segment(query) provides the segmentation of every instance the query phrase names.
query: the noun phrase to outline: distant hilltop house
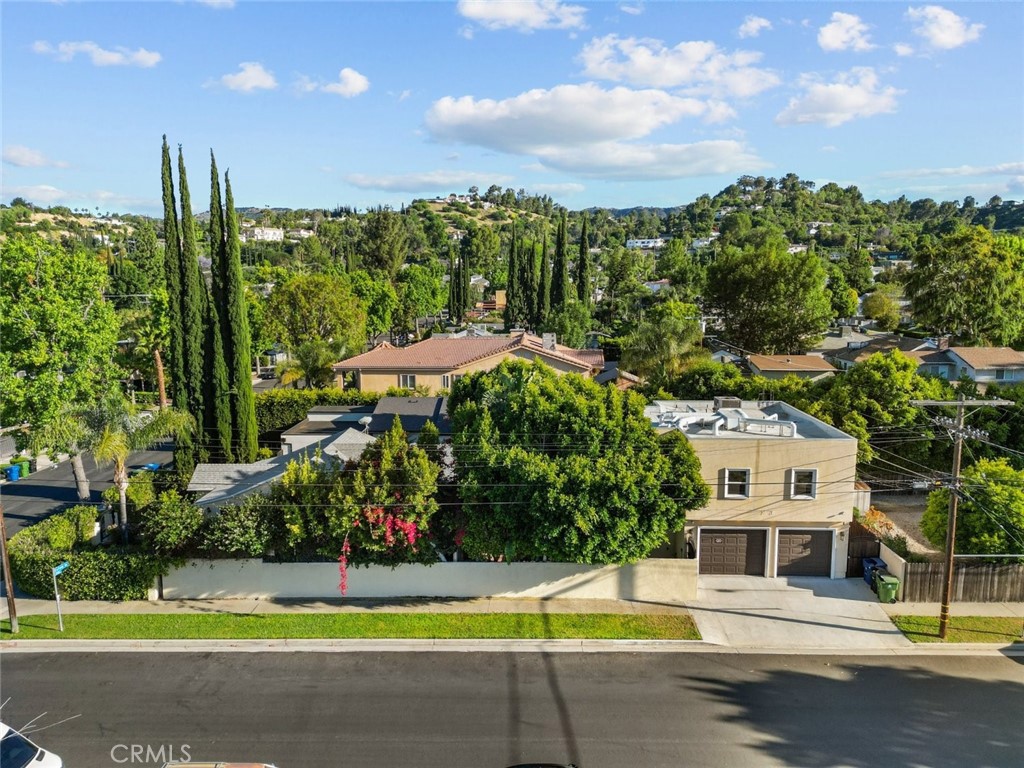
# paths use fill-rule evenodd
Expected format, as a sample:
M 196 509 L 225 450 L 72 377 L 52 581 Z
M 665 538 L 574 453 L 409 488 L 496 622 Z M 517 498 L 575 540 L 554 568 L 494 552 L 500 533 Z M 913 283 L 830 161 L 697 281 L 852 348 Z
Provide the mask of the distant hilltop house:
M 410 389 L 423 388 L 430 393 L 449 388 L 460 378 L 472 372 L 491 370 L 506 359 L 539 360 L 560 373 L 577 373 L 589 378 L 604 368 L 603 350 L 577 350 L 557 344 L 554 334 L 545 334 L 543 339 L 522 331 L 509 334 L 483 337 L 443 338 L 432 337 L 399 349 L 385 342 L 366 352 L 333 365 L 337 387 L 343 387 L 345 375 L 354 375 L 356 388 L 362 391 L 383 392 L 392 387 Z
M 286 234 L 287 238 L 293 240 L 301 240 L 312 236 L 316 233 L 310 229 L 300 228 L 302 229 L 292 229 L 287 231 Z
M 660 237 L 656 238 L 636 239 L 628 239 L 626 242 L 626 249 L 659 249 L 665 246 L 671 238 Z
M 710 236 L 703 238 L 696 238 L 692 240 L 689 249 L 691 252 L 696 251 L 702 248 L 710 247 L 714 240 L 719 237 L 719 232 L 712 232 Z
M 239 235 L 241 242 L 259 241 L 268 242 L 283 242 L 285 237 L 284 229 L 280 228 L 262 227 L 251 227 L 253 228 L 242 229 Z

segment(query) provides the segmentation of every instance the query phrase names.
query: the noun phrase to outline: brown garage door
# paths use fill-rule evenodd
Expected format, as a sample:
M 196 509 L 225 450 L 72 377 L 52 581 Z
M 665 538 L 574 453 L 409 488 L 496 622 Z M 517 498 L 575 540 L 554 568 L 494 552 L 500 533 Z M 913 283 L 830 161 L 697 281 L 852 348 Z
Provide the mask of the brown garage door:
M 732 529 L 702 529 L 700 535 L 699 574 L 765 575 L 766 531 L 762 530 Z
M 782 576 L 790 575 L 807 576 L 831 576 L 832 531 L 824 531 L 780 531 L 778 539 L 778 562 L 777 575 Z

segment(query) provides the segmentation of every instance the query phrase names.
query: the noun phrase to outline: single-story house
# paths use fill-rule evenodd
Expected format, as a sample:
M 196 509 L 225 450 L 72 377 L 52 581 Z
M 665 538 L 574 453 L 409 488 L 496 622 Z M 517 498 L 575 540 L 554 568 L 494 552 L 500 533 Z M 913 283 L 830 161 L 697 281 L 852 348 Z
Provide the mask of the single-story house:
M 966 376 L 979 384 L 1024 382 L 1024 353 L 1008 347 L 950 347 L 946 352 L 954 367 L 954 378 Z
M 187 487 L 188 492 L 204 494 L 195 500 L 198 507 L 217 510 L 224 505 L 238 504 L 252 493 L 264 493 L 270 483 L 280 479 L 289 463 L 305 456 L 313 457 L 319 453 L 343 463 L 358 460 L 367 446 L 376 440 L 373 436 L 352 428 L 347 428 L 342 431 L 307 443 L 297 451 L 251 463 L 213 464 L 200 463 L 195 469 Z
M 785 403 L 741 401 L 737 398 L 719 397 L 712 401 L 656 401 L 644 411 L 658 431 L 680 430 L 701 462 L 701 475 L 712 491 L 707 507 L 689 512 L 684 530 L 673 535 L 670 542 L 677 557 L 697 557 L 699 574 L 743 574 L 771 577 L 793 575 L 839 578 L 846 577 L 849 531 L 855 505 L 864 501 L 855 484 L 857 439 Z
M 823 356 L 839 370 L 847 370 L 856 364 L 862 362 L 872 355 L 878 353 L 885 353 L 895 350 L 907 353 L 925 350 L 934 350 L 938 348 L 935 340 L 910 338 L 893 334 L 886 334 L 865 340 L 861 339 L 849 341 L 845 347 L 826 351 Z
M 374 438 L 390 430 L 396 415 L 410 442 L 415 442 L 427 421 L 434 422 L 442 439 L 451 436 L 451 423 L 448 417 L 446 397 L 382 397 L 375 406 L 315 406 L 309 412 L 306 419 L 284 431 L 281 436 L 282 452 L 286 454 L 303 448 L 315 442 L 339 435 L 349 429 L 356 429 Z
M 814 355 L 761 355 L 751 354 L 745 359 L 752 373 L 768 379 L 781 379 L 791 375 L 803 379 L 815 381 L 834 375 L 836 371 L 835 367 L 826 361 L 823 357 Z
M 456 380 L 469 373 L 491 370 L 506 359 L 540 360 L 559 373 L 576 373 L 590 377 L 604 368 L 604 355 L 601 349 L 574 349 L 557 344 L 554 334 L 547 334 L 542 338 L 523 332 L 479 338 L 432 338 L 401 348 L 383 342 L 367 352 L 337 363 L 333 367 L 337 386 L 343 387 L 345 375 L 354 374 L 356 388 L 362 391 L 386 391 L 390 386 L 411 389 L 423 386 L 431 393 L 450 388 Z

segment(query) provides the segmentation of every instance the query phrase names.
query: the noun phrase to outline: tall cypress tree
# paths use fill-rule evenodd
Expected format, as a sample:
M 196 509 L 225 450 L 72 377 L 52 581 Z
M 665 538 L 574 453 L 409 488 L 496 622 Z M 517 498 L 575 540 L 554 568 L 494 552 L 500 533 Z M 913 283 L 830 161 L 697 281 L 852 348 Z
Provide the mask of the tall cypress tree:
M 504 313 L 504 324 L 506 332 L 521 325 L 521 294 L 519 260 L 516 223 L 513 219 L 507 270 L 506 305 Z
M 569 301 L 571 288 L 568 275 L 567 242 L 567 221 L 565 212 L 563 212 L 556 235 L 555 255 L 552 270 L 552 283 L 550 293 L 550 310 L 557 312 L 564 308 Z
M 464 316 L 472 309 L 470 296 L 471 276 L 471 270 L 467 259 L 460 259 L 460 291 L 461 313 Z
M 545 323 L 550 312 L 551 304 L 551 267 L 549 253 L 547 232 L 545 228 L 543 235 L 542 249 L 538 281 L 537 302 L 537 310 L 535 322 L 535 327 L 539 328 Z
M 180 247 L 176 204 L 174 194 L 172 168 L 166 134 L 163 138 L 162 155 L 162 175 L 165 249 L 164 256 L 164 269 L 166 286 L 168 297 L 168 315 L 170 331 L 170 354 L 171 396 L 175 404 L 180 408 L 187 408 L 187 391 L 185 387 L 185 373 L 183 349 L 183 329 L 181 303 Z
M 179 144 L 178 168 L 181 203 L 181 217 L 180 238 L 181 244 L 179 265 L 181 278 L 181 304 L 183 335 L 182 353 L 184 358 L 185 378 L 185 389 L 187 396 L 187 410 L 200 420 L 204 417 L 204 339 L 205 287 L 201 278 L 195 232 L 195 221 L 192 213 L 186 173 L 182 151 Z
M 448 299 L 448 304 L 449 320 L 453 323 L 458 323 L 461 321 L 459 304 L 461 283 L 457 282 L 460 278 L 457 270 L 457 266 L 455 249 L 449 244 L 447 248 L 448 258 L 448 274 L 449 278 L 448 285 L 449 292 Z
M 528 247 L 523 249 L 520 259 L 524 276 L 523 283 L 525 287 L 525 296 L 526 300 L 525 315 L 527 319 L 527 326 L 533 329 L 537 328 L 536 318 L 538 311 L 538 282 L 536 244 L 531 241 Z
M 225 234 L 226 256 L 224 260 L 225 276 L 224 290 L 226 297 L 228 325 L 230 342 L 229 376 L 230 386 L 234 393 L 231 401 L 234 405 L 232 420 L 234 432 L 236 460 L 247 463 L 256 461 L 258 449 L 258 428 L 256 417 L 250 363 L 252 348 L 244 288 L 238 220 L 235 210 L 230 181 L 226 174 L 226 221 Z
M 204 423 L 208 446 L 215 457 L 227 461 L 232 461 L 232 418 L 229 391 L 230 386 L 226 362 L 228 345 L 224 314 L 224 266 L 225 256 L 223 215 L 219 178 L 214 157 L 211 150 L 211 184 L 209 236 L 211 264 L 211 292 L 207 294 L 204 287 L 204 337 L 206 353 L 204 359 L 203 394 L 205 406 Z
M 585 211 L 583 217 L 579 253 L 576 264 L 576 286 L 578 299 L 585 307 L 589 308 L 592 302 L 591 275 L 591 267 L 588 237 L 588 217 Z

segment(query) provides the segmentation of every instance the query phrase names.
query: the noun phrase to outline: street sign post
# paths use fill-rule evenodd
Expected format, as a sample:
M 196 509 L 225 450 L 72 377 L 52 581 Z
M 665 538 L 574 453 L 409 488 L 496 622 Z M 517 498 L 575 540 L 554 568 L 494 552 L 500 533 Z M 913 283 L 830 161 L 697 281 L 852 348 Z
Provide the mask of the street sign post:
M 61 575 L 70 565 L 69 561 L 65 561 L 52 568 L 54 588 L 59 626 L 60 631 L 63 633 L 64 629 L 60 605 L 60 594 L 58 589 L 57 576 Z

